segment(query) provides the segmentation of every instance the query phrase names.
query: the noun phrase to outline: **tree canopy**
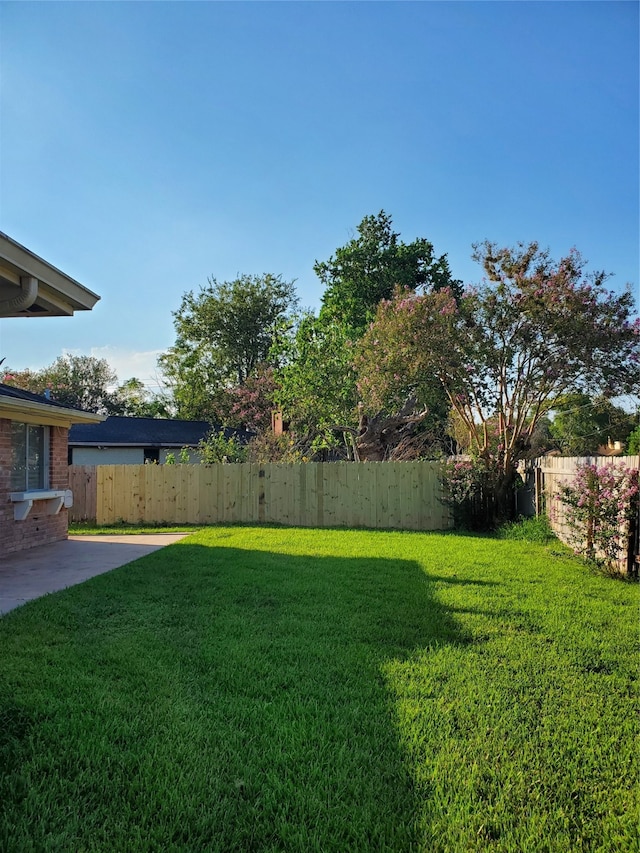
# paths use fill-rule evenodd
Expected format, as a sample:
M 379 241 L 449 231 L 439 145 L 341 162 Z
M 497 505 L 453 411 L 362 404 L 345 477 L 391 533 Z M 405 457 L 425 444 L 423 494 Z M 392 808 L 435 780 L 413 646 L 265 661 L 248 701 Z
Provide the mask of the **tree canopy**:
M 229 408 L 228 391 L 244 385 L 257 369 L 270 363 L 270 352 L 275 341 L 289 333 L 292 314 L 297 304 L 294 283 L 283 281 L 280 276 L 266 274 L 259 276 L 243 275 L 230 282 L 218 282 L 214 277 L 196 293 L 190 291 L 184 294 L 179 309 L 173 313 L 176 343 L 160 357 L 159 363 L 172 391 L 179 416 L 217 420 Z
M 446 256 L 436 257 L 431 243 L 422 238 L 407 244 L 400 240 L 400 235 L 393 230 L 391 217 L 381 210 L 377 215 L 366 216 L 357 227 L 357 235 L 344 246 L 338 248 L 328 261 L 316 262 L 314 269 L 325 288 L 319 315 L 307 314 L 299 324 L 295 336 L 290 340 L 275 372 L 278 385 L 276 397 L 298 434 L 305 434 L 315 449 L 340 445 L 351 450 L 354 443 L 351 436 L 365 432 L 358 407 L 357 378 L 353 363 L 354 346 L 373 318 L 379 301 L 392 295 L 395 286 L 401 285 L 413 292 L 437 290 L 446 287 L 456 294 L 461 292 L 460 283 L 452 278 Z M 368 418 L 366 431 L 369 435 L 377 425 L 384 430 L 384 413 L 376 413 L 382 417 Z
M 359 337 L 373 317 L 379 302 L 392 296 L 395 287 L 399 286 L 411 290 L 438 290 L 448 286 L 455 295 L 461 291 L 461 282 L 452 279 L 446 254 L 436 258 L 433 246 L 428 240 L 421 238 L 407 244 L 399 239 L 399 233 L 392 231 L 392 218 L 382 210 L 376 215 L 366 215 L 357 227 L 357 235 L 344 246 L 337 249 L 328 261 L 315 261 L 314 270 L 325 288 L 321 314 L 343 323 L 354 331 L 353 338 Z
M 594 399 L 584 393 L 572 393 L 558 400 L 554 407 L 554 417 L 548 429 L 554 444 L 564 456 L 584 456 L 596 453 L 599 447 L 607 444 L 609 439 L 626 443 L 635 425 L 636 417 L 606 398 Z
M 395 399 L 396 406 L 410 395 L 425 396 L 435 384 L 445 391 L 453 411 L 466 429 L 472 451 L 500 472 L 500 488 L 507 488 L 512 481 L 516 464 L 526 451 L 538 424 L 564 394 L 582 391 L 609 397 L 637 388 L 637 373 L 640 356 L 640 320 L 633 321 L 634 303 L 629 291 L 619 294 L 605 289 L 606 273 L 585 274 L 583 258 L 574 250 L 556 264 L 536 243 L 520 244 L 513 249 L 500 248 L 488 241 L 475 247 L 474 257 L 483 265 L 488 281 L 477 288 L 468 288 L 459 299 L 448 289 L 419 295 L 398 289 L 392 299 L 380 302 L 375 320 L 359 344 L 356 360 L 361 395 L 371 408 Z
M 309 314 L 303 318 L 280 366 L 275 372 L 277 387 L 275 398 L 296 431 L 307 435 L 311 444 L 318 448 L 331 446 L 337 440 L 334 434 L 336 425 L 355 425 L 357 418 L 357 403 L 355 375 L 352 365 L 352 347 L 347 329 L 344 324 L 319 318 Z
M 114 371 L 105 359 L 100 359 L 90 356 L 66 354 L 59 357 L 50 365 L 40 370 L 6 370 L 4 377 L 4 383 L 39 394 L 49 393 L 52 399 L 66 406 L 107 415 L 122 415 L 155 417 L 165 415 L 166 411 L 163 401 L 148 393 L 140 379 L 132 378 L 120 384 Z

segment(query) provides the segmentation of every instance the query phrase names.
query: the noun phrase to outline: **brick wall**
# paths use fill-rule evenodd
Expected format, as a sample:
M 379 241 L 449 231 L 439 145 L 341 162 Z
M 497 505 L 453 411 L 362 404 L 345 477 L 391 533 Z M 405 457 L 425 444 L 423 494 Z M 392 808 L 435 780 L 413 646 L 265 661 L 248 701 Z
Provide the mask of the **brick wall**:
M 23 521 L 14 521 L 14 504 L 9 500 L 11 468 L 11 421 L 7 419 L 0 419 L 0 556 L 35 546 L 67 538 L 68 520 L 67 510 L 63 507 L 57 515 L 45 515 L 47 503 L 43 501 L 35 501 L 27 518 Z M 50 430 L 50 489 L 68 489 L 67 447 L 68 437 L 68 428 L 52 426 Z

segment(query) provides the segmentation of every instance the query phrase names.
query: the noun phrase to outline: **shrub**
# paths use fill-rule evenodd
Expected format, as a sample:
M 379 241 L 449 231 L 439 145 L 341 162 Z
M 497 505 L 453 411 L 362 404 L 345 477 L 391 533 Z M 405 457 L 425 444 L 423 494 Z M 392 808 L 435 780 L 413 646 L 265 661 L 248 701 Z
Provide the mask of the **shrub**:
M 629 455 L 635 455 L 640 454 L 640 423 L 630 434 L 628 438 L 628 451 Z
M 499 462 L 475 457 L 454 457 L 445 463 L 442 479 L 444 494 L 443 502 L 452 510 L 455 528 L 461 529 L 483 531 L 494 530 L 514 516 L 515 504 L 514 496 L 515 491 L 522 483 L 520 476 L 514 472 L 510 478 L 506 478 Z
M 208 436 L 199 443 L 198 448 L 202 464 L 228 463 L 243 462 L 247 460 L 247 448 L 234 436 L 226 438 L 222 432 L 212 431 Z
M 557 499 L 567 507 L 566 520 L 571 532 L 570 537 L 576 553 L 589 561 L 610 567 L 614 566 L 620 558 L 620 553 L 626 539 L 628 524 L 637 505 L 638 487 L 638 471 L 624 467 L 605 466 L 599 467 L 594 464 L 585 464 L 578 467 L 574 481 L 569 485 L 562 485 Z

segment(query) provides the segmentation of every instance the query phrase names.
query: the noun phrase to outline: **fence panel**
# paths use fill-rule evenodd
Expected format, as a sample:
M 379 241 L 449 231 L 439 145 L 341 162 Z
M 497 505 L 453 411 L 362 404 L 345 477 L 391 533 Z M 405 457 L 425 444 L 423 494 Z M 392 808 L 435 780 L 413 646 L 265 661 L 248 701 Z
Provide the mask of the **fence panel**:
M 271 522 L 294 526 L 338 526 L 430 530 L 445 529 L 451 526 L 450 514 L 441 502 L 440 464 L 436 462 L 370 463 L 317 463 L 289 464 L 151 465 L 124 465 L 98 466 L 89 477 L 85 474 L 87 494 L 93 489 L 93 505 L 89 496 L 80 498 L 81 490 L 78 485 L 77 517 L 95 518 L 98 524 L 131 523 L 252 523 Z M 80 473 L 74 473 L 80 483 L 84 482 Z
M 95 521 L 96 514 L 97 475 L 95 466 L 74 465 L 69 467 L 69 487 L 73 494 L 73 505 L 69 511 L 69 520 L 73 522 Z

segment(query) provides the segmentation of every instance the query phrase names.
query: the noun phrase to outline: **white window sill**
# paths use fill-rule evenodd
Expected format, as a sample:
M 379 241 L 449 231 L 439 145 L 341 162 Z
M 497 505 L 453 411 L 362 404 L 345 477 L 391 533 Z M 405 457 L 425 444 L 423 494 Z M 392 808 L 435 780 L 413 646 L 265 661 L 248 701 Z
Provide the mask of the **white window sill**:
M 14 520 L 18 521 L 22 521 L 26 519 L 31 511 L 34 501 L 38 501 L 45 502 L 44 514 L 49 515 L 57 515 L 61 510 L 63 506 L 69 507 L 73 505 L 72 491 L 68 490 L 31 490 L 20 492 L 13 492 L 9 493 L 9 500 L 14 503 Z

